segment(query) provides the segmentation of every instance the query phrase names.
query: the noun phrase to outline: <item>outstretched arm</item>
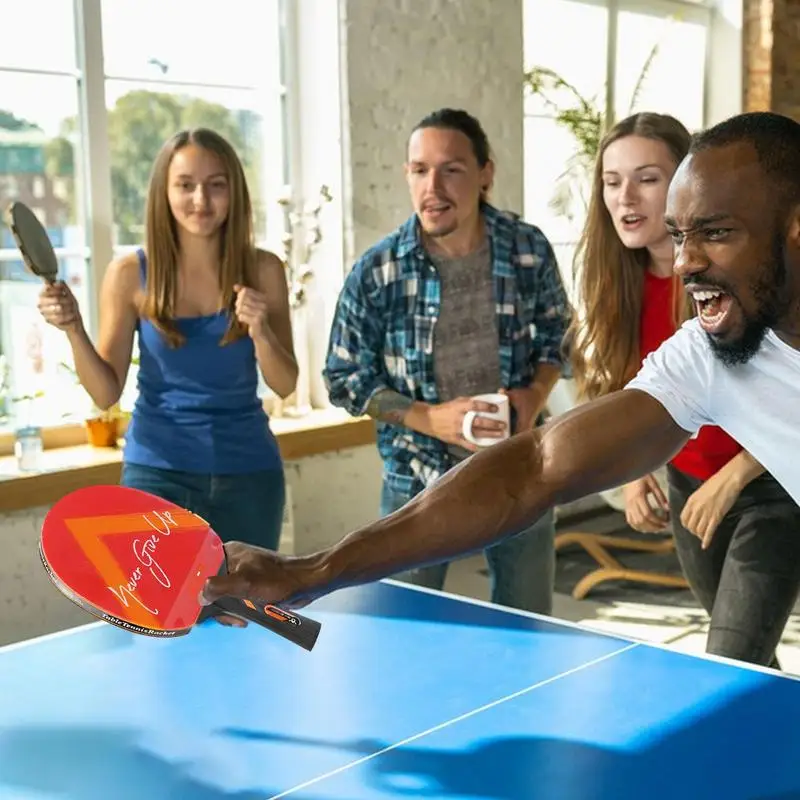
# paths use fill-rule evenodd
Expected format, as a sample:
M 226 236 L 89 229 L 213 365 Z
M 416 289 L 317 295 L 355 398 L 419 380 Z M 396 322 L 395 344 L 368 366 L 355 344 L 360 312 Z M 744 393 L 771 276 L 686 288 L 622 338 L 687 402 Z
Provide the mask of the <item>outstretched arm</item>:
M 527 527 L 553 506 L 625 483 L 650 472 L 669 460 L 689 438 L 657 400 L 639 390 L 624 390 L 556 417 L 539 430 L 522 433 L 470 457 L 394 514 L 378 520 L 353 533 L 330 548 L 313 555 L 289 559 L 243 545 L 227 545 L 230 575 L 209 580 L 204 594 L 207 602 L 224 595 L 258 598 L 266 602 L 287 602 L 298 605 L 342 587 L 371 582 L 416 566 L 444 561 L 484 548 Z

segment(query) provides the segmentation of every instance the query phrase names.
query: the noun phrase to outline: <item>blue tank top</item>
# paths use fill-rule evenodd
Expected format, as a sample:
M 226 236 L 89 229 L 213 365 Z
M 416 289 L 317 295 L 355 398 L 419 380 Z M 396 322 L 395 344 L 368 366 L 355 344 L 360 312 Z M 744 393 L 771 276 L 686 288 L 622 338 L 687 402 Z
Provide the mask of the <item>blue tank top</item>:
M 125 439 L 124 460 L 129 463 L 202 474 L 232 474 L 283 468 L 280 453 L 261 401 L 257 396 L 258 378 L 254 345 L 248 336 L 224 346 L 218 344 L 228 327 L 229 315 L 224 311 L 212 315 L 176 319 L 175 323 L 187 341 L 178 348 L 170 347 L 159 331 L 148 320 L 140 318 L 137 324 L 140 355 L 138 393 Z M 146 275 L 146 256 L 139 250 L 140 269 L 143 283 Z

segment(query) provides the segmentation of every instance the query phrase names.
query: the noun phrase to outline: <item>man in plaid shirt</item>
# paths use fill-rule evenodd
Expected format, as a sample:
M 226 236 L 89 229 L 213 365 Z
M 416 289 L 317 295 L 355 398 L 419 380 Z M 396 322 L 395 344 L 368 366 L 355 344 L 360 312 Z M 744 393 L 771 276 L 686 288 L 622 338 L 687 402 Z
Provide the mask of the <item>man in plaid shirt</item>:
M 337 303 L 324 374 L 331 401 L 356 416 L 366 413 L 377 420 L 379 452 L 385 464 L 380 514 L 388 516 L 479 448 L 462 435 L 465 412 L 494 409 L 472 398 L 479 394 L 502 392 L 510 398 L 512 434 L 538 424 L 551 389 L 567 368 L 561 346 L 571 313 L 553 251 L 543 232 L 512 214 L 495 209 L 486 199 L 494 178 L 487 138 L 479 122 L 462 110 L 442 109 L 421 120 L 409 137 L 406 173 L 415 214 L 362 256 L 349 274 Z M 529 529 L 486 550 L 491 579 L 491 600 L 496 603 L 545 614 L 551 612 L 554 571 L 554 519 L 552 510 Z M 436 564 L 397 577 L 420 585 L 442 589 L 448 564 Z M 474 438 L 504 436 L 503 422 L 476 415 L 472 428 Z

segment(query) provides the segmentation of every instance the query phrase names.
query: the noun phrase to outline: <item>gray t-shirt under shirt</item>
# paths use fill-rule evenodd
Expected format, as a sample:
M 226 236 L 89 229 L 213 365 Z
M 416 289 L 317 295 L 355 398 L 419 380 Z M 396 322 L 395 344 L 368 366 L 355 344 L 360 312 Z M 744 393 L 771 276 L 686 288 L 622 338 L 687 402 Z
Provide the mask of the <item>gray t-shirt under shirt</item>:
M 442 403 L 459 397 L 496 392 L 500 386 L 499 342 L 490 245 L 488 241 L 476 251 L 463 257 L 449 258 L 436 255 L 430 256 L 439 273 L 441 285 L 441 308 L 434 334 L 434 369 L 438 394 Z M 450 453 L 460 460 L 470 454 L 462 448 L 450 446 Z

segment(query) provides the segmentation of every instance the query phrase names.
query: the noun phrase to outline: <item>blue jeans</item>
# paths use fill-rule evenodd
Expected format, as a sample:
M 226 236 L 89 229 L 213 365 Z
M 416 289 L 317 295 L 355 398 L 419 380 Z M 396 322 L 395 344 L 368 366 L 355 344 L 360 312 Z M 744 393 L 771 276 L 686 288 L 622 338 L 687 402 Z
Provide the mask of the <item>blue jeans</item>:
M 491 602 L 496 604 L 545 615 L 552 613 L 552 600 L 555 572 L 555 517 L 551 509 L 533 525 L 515 536 L 503 540 L 484 551 L 490 574 Z M 397 580 L 434 589 L 443 589 L 448 567 L 446 562 L 408 571 L 394 576 Z M 380 514 L 386 516 L 402 507 L 411 498 L 393 491 L 384 483 L 382 490 Z
M 121 485 L 142 490 L 172 502 L 197 514 L 207 521 L 224 542 L 235 540 L 274 550 L 278 550 L 285 503 L 285 477 L 282 469 L 231 475 L 198 474 L 124 463 L 122 470 Z

